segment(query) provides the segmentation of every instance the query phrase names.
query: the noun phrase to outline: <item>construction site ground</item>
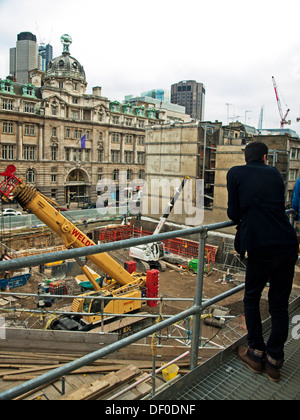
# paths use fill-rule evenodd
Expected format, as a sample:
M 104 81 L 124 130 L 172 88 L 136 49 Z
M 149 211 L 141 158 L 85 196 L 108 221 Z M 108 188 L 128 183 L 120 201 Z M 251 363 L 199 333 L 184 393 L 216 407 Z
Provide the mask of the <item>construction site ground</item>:
M 152 388 L 151 379 L 147 379 L 144 383 L 139 383 L 140 379 L 151 373 L 152 361 L 150 356 L 144 360 L 138 360 L 127 355 L 124 359 L 112 359 L 100 360 L 65 377 L 63 383 L 61 379 L 38 389 L 21 398 L 24 399 L 108 399 L 125 388 L 133 384 L 138 383 L 116 399 L 127 400 L 141 399 L 150 393 Z M 17 353 L 2 351 L 0 355 L 0 393 L 78 357 L 70 354 L 45 354 L 21 352 Z M 223 328 L 217 328 L 203 323 L 202 336 L 202 345 L 210 347 L 225 347 L 246 333 L 243 315 L 243 291 L 228 298 L 219 304 L 230 309 L 230 315 L 236 317 L 229 320 Z M 196 290 L 196 274 L 184 269 L 170 267 L 164 272 L 160 273 L 160 296 L 167 298 L 193 298 Z M 224 284 L 223 280 L 224 270 L 214 268 L 209 275 L 204 276 L 204 300 L 216 296 L 235 286 L 245 279 L 243 273 L 232 274 L 232 282 Z M 191 306 L 192 302 L 173 301 L 154 308 L 144 307 L 144 310 L 152 314 L 172 315 L 186 309 Z M 6 317 L 8 325 L 21 327 L 25 320 L 28 328 L 41 329 L 43 324 L 38 316 L 15 313 Z M 28 309 L 37 309 L 37 299 L 33 297 L 14 297 L 9 306 L 15 306 Z M 34 268 L 32 277 L 27 285 L 16 290 L 20 293 L 35 293 L 41 280 Z M 183 339 L 162 339 L 161 343 L 166 346 L 189 345 L 183 333 Z M 262 319 L 269 318 L 267 296 L 268 290 L 266 287 L 261 303 Z M 300 283 L 300 267 L 296 267 L 294 286 L 291 298 L 299 295 Z M 76 294 L 80 291 L 72 277 L 66 280 L 69 292 Z M 179 375 L 184 375 L 190 369 L 186 360 L 179 364 Z M 164 387 L 165 381 L 161 373 L 156 376 L 156 388 Z M 65 300 L 56 302 L 52 309 L 59 309 L 71 303 Z M 156 363 L 157 368 L 170 360 L 158 359 Z M 165 332 L 176 336 L 176 328 L 171 331 Z M 202 360 L 200 351 L 199 364 L 206 359 Z M 66 395 L 61 394 L 64 385 Z M 155 345 L 159 341 L 156 336 Z

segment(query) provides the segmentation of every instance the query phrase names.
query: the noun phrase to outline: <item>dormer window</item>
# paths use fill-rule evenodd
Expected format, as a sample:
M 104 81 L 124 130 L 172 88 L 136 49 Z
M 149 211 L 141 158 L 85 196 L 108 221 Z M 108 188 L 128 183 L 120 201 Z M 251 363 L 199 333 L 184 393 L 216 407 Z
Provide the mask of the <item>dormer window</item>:
M 111 102 L 110 105 L 110 110 L 113 112 L 120 112 L 120 103 L 117 101 L 113 101 L 115 102 Z
M 12 86 L 10 84 L 6 83 L 5 83 L 4 87 L 4 91 L 7 92 L 11 92 L 12 90 Z
M 152 108 L 147 110 L 147 114 L 148 118 L 150 118 L 155 119 L 156 117 L 156 110 Z
M 24 96 L 28 96 L 35 97 L 35 89 L 33 85 L 29 83 L 29 84 L 24 85 L 23 88 L 23 94 Z
M 145 114 L 145 108 L 142 106 L 138 107 L 136 109 L 136 115 L 140 116 L 144 116 Z
M 14 90 L 13 83 L 11 80 L 7 79 L 0 81 L 0 91 L 1 91 L 5 93 L 9 93 L 14 94 Z
M 130 104 L 126 104 L 124 105 L 123 106 L 123 110 L 125 114 L 132 114 L 132 106 Z

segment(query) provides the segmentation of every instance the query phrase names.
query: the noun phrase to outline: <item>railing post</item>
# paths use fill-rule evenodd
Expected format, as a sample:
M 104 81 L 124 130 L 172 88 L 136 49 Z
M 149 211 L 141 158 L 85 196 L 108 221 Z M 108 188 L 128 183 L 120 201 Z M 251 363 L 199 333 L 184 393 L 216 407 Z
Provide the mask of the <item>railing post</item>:
M 199 309 L 194 316 L 193 331 L 191 350 L 190 370 L 196 369 L 198 362 L 198 356 L 199 346 L 201 343 L 201 335 L 202 331 L 201 324 L 201 311 L 200 309 L 202 304 L 203 286 L 204 271 L 205 255 L 205 246 L 207 235 L 207 228 L 204 231 L 200 233 L 199 248 L 198 258 L 197 281 L 196 295 L 195 296 L 194 305 Z

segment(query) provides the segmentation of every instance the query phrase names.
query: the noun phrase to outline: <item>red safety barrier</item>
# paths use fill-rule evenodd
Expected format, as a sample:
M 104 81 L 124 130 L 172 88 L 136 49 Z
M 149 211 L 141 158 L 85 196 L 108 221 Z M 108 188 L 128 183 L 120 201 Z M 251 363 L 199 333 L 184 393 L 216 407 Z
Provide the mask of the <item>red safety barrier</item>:
M 99 230 L 99 241 L 103 243 L 108 242 L 113 242 L 127 239 L 140 237 L 152 235 L 153 233 L 134 226 L 130 224 L 126 226 L 121 225 L 117 226 L 109 226 Z M 193 241 L 180 238 L 176 238 L 163 241 L 165 247 L 165 251 L 171 254 L 179 255 L 185 258 L 189 259 L 193 259 L 198 258 L 198 252 L 199 246 L 198 242 Z M 216 246 L 206 244 L 205 249 L 205 258 L 208 264 L 215 264 L 217 249 L 219 248 Z

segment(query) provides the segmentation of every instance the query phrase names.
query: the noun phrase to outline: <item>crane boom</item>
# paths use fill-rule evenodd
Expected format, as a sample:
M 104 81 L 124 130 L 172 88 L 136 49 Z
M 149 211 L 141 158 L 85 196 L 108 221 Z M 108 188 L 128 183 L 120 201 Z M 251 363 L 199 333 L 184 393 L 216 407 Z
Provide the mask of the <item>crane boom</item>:
M 185 185 L 186 181 L 190 179 L 190 178 L 186 176 L 183 180 L 181 184 L 176 190 L 176 192 L 171 202 L 169 203 L 168 204 L 167 208 L 164 213 L 153 234 L 154 235 L 156 235 L 160 233 L 168 217 L 172 211 L 174 207 L 176 202 L 180 195 Z
M 277 103 L 280 116 L 281 120 L 281 128 L 284 128 L 285 123 L 286 124 L 290 124 L 290 122 L 286 120 L 287 117 L 290 110 L 288 108 L 284 116 L 283 113 L 280 99 L 279 97 L 277 84 L 273 75 L 272 78 L 275 94 Z
M 96 244 L 90 239 L 65 217 L 41 194 L 34 188 L 28 185 L 21 179 L 17 178 L 14 174 L 16 170 L 15 165 L 10 165 L 5 172 L 1 174 L 5 179 L 0 185 L 0 191 L 1 197 L 5 202 L 12 198 L 16 198 L 25 211 L 30 211 L 35 215 L 47 226 L 60 236 L 67 248 L 77 248 L 91 246 Z M 137 281 L 136 277 L 131 276 L 126 270 L 106 253 L 102 253 L 86 257 L 98 266 L 102 270 L 120 284 L 124 286 Z M 102 290 L 86 267 L 83 267 L 83 271 L 97 291 Z

